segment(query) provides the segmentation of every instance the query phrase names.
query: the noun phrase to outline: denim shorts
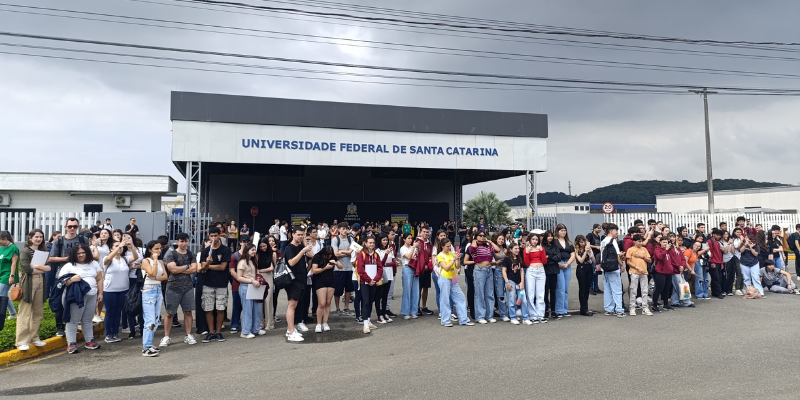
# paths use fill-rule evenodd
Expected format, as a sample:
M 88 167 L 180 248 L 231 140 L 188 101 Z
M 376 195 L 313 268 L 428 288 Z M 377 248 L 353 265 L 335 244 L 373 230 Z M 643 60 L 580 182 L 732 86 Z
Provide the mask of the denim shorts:
M 222 288 L 218 288 L 203 286 L 203 289 L 201 299 L 201 304 L 203 311 L 207 312 L 215 310 L 225 310 L 228 302 L 228 296 L 227 287 Z
M 183 312 L 190 312 L 195 310 L 194 290 L 190 289 L 183 293 L 174 291 L 167 289 L 165 293 L 165 306 L 167 314 L 174 315 L 176 314 L 179 306 Z

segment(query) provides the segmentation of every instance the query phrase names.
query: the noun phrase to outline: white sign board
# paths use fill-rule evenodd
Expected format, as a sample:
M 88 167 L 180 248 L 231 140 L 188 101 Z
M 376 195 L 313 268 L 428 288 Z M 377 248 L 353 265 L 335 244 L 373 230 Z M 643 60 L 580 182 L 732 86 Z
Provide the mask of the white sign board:
M 257 125 L 188 121 L 173 121 L 172 160 L 230 163 L 309 165 L 330 166 L 354 165 L 370 167 L 428 168 L 529 171 L 546 171 L 546 139 L 540 138 L 376 131 L 267 125 Z

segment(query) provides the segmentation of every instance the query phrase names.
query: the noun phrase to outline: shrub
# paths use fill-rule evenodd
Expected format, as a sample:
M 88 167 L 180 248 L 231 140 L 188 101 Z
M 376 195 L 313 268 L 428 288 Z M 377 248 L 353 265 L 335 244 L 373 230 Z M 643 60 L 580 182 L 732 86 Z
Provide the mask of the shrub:
M 46 301 L 44 304 L 44 315 L 43 320 L 40 326 L 39 333 L 40 339 L 44 340 L 55 336 L 56 332 L 57 332 L 54 313 L 50 309 L 49 305 Z M 4 328 L 0 333 L 0 351 L 7 351 L 15 348 L 16 338 L 16 324 L 17 320 L 7 320 Z M 18 302 L 14 302 L 15 308 L 19 311 L 19 306 Z M 5 319 L 6 310 L 3 310 L 3 316 Z

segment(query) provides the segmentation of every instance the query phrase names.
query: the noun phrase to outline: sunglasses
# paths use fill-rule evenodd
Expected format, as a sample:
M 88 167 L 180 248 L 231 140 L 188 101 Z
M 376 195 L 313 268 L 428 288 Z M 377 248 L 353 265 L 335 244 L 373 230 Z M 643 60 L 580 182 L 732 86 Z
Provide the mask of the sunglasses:
M 76 225 L 67 225 L 66 228 L 69 229 L 76 229 L 80 226 Z

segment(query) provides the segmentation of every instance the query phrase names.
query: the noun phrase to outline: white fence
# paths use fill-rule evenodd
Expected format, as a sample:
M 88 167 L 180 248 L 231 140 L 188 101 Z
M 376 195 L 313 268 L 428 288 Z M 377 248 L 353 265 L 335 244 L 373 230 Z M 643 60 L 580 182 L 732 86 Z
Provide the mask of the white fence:
M 210 214 L 196 215 L 193 213 L 189 221 L 189 229 L 185 229 L 185 220 L 183 215 L 175 214 L 169 214 L 167 217 L 167 223 L 166 230 L 167 234 L 172 244 L 179 233 L 185 232 L 189 234 L 190 240 L 189 248 L 193 251 L 198 251 L 201 246 L 201 242 L 207 236 L 208 228 L 212 220 Z
M 676 232 L 678 227 L 686 227 L 690 235 L 694 233 L 698 223 L 704 223 L 708 233 L 712 228 L 719 227 L 719 222 L 727 222 L 729 232 L 735 227 L 737 218 L 743 216 L 751 221 L 752 225 L 760 224 L 768 231 L 773 224 L 788 228 L 789 233 L 794 232 L 794 226 L 800 222 L 800 214 L 767 214 L 755 213 L 751 214 L 731 213 L 703 214 L 638 213 L 616 213 L 605 215 L 605 221 L 614 223 L 620 227 L 621 233 L 625 233 L 629 227 L 633 226 L 633 221 L 640 219 L 646 224 L 649 219 L 660 221 L 669 226 L 672 232 Z
M 536 215 L 531 217 L 531 226 L 528 227 L 528 230 L 538 229 L 547 230 L 552 230 L 557 224 L 557 214 L 553 213 L 539 213 Z
M 0 212 L 0 231 L 9 231 L 12 235 L 14 242 L 24 242 L 29 231 L 36 228 L 43 229 L 45 240 L 49 239 L 51 234 L 55 231 L 59 231 L 63 233 L 68 218 L 72 217 L 77 218 L 81 229 L 93 226 L 100 213 L 21 213 L 19 212 L 7 213 Z

